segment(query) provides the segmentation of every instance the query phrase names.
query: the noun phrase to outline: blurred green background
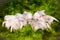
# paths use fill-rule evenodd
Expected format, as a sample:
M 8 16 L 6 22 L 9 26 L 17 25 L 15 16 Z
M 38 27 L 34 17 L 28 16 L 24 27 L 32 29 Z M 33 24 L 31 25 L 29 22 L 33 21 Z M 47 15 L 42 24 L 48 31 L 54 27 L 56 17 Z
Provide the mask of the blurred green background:
M 53 30 L 39 30 L 35 32 L 31 29 L 31 25 L 29 25 L 29 24 L 25 26 L 22 30 L 17 30 L 11 33 L 12 32 L 8 32 L 10 31 L 4 27 L 2 27 L 2 23 L 4 20 L 4 16 L 8 14 L 9 15 L 13 15 L 17 13 L 17 12 L 22 13 L 25 11 L 31 12 L 33 15 L 36 11 L 43 10 L 47 10 L 45 11 L 46 13 L 46 14 L 50 15 L 56 18 L 60 21 L 60 5 L 59 0 L 0 0 L 0 40 L 60 40 L 60 22 L 57 22 L 53 21 L 55 22 L 51 25 L 52 29 Z

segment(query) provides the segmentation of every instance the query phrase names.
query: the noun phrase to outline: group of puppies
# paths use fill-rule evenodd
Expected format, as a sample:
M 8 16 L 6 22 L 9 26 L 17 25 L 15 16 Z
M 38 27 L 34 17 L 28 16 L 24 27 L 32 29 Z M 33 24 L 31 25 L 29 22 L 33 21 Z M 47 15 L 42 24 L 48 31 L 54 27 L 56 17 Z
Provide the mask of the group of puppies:
M 24 25 L 25 26 L 28 24 L 30 24 L 33 30 L 36 31 L 39 29 L 45 30 L 46 29 L 51 29 L 51 27 L 50 27 L 54 20 L 58 22 L 59 22 L 57 19 L 51 16 L 45 14 L 45 10 L 41 10 L 41 11 L 34 12 L 36 13 L 32 16 L 32 13 L 28 12 L 25 11 L 23 14 L 19 13 L 17 13 L 14 15 L 6 15 L 4 18 L 4 22 L 3 20 L 2 26 L 5 26 L 8 30 L 9 28 L 11 33 L 14 29 L 15 30 L 22 29 Z

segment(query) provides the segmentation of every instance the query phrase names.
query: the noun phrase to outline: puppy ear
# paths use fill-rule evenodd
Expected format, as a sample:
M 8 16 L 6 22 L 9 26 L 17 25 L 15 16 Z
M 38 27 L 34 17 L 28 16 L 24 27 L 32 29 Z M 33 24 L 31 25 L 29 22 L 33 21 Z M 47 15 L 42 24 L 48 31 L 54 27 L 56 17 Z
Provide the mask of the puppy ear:
M 57 19 L 51 16 L 52 19 L 58 22 L 59 22 Z
M 2 25 L 3 28 L 5 26 L 5 22 L 3 22 Z
M 56 21 L 58 22 L 60 21 L 55 18 L 52 18 Z
M 41 15 L 46 15 L 45 12 L 45 10 L 42 10 L 38 12 L 40 16 Z
M 40 16 L 38 12 L 40 11 L 38 11 L 34 13 L 33 18 L 34 19 L 38 18 Z
M 45 14 L 45 10 L 43 10 L 35 12 L 34 16 L 32 17 L 37 18 L 43 15 L 47 15 Z
M 49 30 L 50 29 L 51 29 L 50 25 L 48 23 L 46 24 Z

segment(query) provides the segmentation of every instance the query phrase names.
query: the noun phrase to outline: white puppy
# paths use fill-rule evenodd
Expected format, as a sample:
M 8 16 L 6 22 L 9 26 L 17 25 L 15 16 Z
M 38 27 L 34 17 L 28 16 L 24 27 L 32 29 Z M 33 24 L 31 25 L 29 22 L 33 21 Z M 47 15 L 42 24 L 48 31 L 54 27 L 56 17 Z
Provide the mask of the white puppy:
M 57 21 L 59 21 L 57 19 L 51 16 L 45 14 L 45 11 L 44 13 L 45 10 L 41 10 L 43 11 L 38 11 L 34 14 L 33 19 L 35 19 L 29 23 L 33 26 L 31 27 L 34 27 L 35 30 L 42 29 L 42 30 L 47 29 L 51 29 L 50 25 L 54 20 Z M 38 21 L 33 21 L 36 20 Z
M 8 15 L 4 17 L 5 20 L 2 25 L 6 24 L 5 25 L 5 28 L 6 26 L 9 30 L 10 27 L 10 32 L 12 32 L 12 30 L 16 30 L 20 28 L 20 24 L 18 19 L 14 16 L 10 15 Z
M 18 13 L 15 15 L 16 17 L 19 21 L 20 25 L 20 29 L 23 29 L 21 28 L 27 24 L 27 20 L 25 18 L 24 20 L 24 15 L 19 13 Z
M 51 29 L 50 24 L 51 26 L 51 24 L 54 20 L 58 22 L 59 21 L 55 18 L 51 16 L 45 14 L 45 10 L 41 10 L 41 11 L 34 12 L 36 13 L 32 16 L 33 15 L 29 12 L 26 12 L 26 10 L 23 14 L 17 13 L 15 14 L 17 15 L 6 15 L 4 18 L 5 21 L 2 23 L 2 26 L 6 25 L 5 26 L 8 30 L 10 27 L 10 32 L 12 32 L 14 30 L 22 29 L 23 27 L 23 26 L 27 25 L 27 21 L 31 26 L 33 30 L 34 28 L 34 31 L 37 31 L 39 29 L 45 30 L 46 29 Z
M 26 20 L 30 20 L 32 17 L 32 13 L 24 11 L 23 15 Z

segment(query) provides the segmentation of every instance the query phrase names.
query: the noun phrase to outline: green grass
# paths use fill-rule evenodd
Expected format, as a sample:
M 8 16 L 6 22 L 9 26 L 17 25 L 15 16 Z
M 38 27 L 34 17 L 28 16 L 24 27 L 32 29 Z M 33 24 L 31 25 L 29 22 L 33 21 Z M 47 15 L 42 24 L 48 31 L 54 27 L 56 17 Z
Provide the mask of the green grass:
M 30 1 L 26 0 L 27 1 L 22 0 L 17 0 L 13 1 L 7 4 L 7 6 L 6 6 L 2 9 L 1 9 L 0 22 L 0 36 L 5 40 L 55 40 L 55 36 L 58 30 L 59 33 L 60 29 L 60 22 L 55 22 L 51 25 L 52 29 L 53 30 L 47 30 L 49 31 L 43 30 L 45 31 L 40 30 L 36 31 L 36 32 L 32 30 L 31 26 L 29 24 L 24 27 L 22 27 L 24 28 L 20 30 L 16 30 L 11 33 L 7 28 L 3 27 L 2 28 L 2 23 L 4 19 L 4 16 L 8 14 L 11 15 L 12 14 L 13 15 L 17 13 L 18 12 L 23 13 L 24 11 L 28 11 L 32 13 L 33 15 L 36 11 L 41 10 L 47 10 L 45 11 L 46 13 L 46 14 L 50 15 L 56 18 L 60 21 L 60 8 L 59 10 L 60 7 L 56 0 L 48 0 L 50 1 L 46 0 L 34 0 L 36 1 L 32 0 L 28 0 Z

